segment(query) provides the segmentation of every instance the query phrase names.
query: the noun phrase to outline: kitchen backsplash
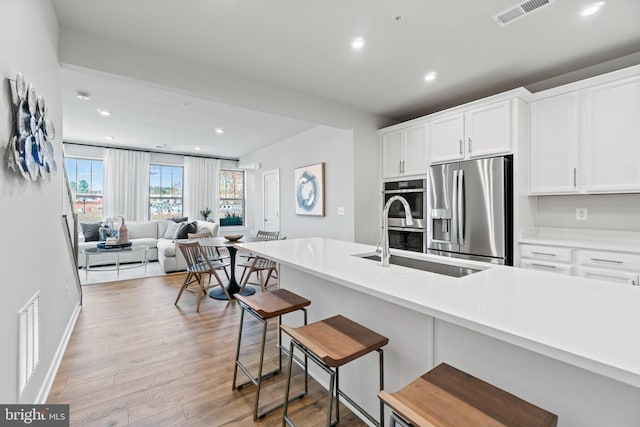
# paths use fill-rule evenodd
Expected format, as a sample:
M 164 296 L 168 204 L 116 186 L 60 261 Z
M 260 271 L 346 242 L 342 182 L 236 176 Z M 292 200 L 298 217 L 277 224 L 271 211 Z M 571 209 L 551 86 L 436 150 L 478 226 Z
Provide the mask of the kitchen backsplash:
M 607 194 L 605 195 L 573 195 L 551 196 L 539 196 L 537 203 L 537 227 L 553 227 L 631 231 L 640 231 L 640 194 Z M 587 220 L 578 220 L 576 217 L 576 209 L 587 209 Z

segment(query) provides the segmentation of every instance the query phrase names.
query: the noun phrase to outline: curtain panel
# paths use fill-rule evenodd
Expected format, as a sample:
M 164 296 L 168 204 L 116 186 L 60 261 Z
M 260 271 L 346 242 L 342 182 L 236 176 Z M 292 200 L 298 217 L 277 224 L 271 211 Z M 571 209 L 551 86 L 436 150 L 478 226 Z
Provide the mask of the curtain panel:
M 218 182 L 218 176 L 220 168 L 220 160 L 216 159 L 184 156 L 184 200 L 183 204 L 184 208 L 183 214 L 191 220 L 203 220 L 200 211 L 208 207 L 212 212 L 208 218 L 214 222 L 219 222 L 218 205 L 219 205 Z
M 104 218 L 120 215 L 128 221 L 143 221 L 149 219 L 149 174 L 150 154 L 145 152 L 106 148 L 104 160 Z

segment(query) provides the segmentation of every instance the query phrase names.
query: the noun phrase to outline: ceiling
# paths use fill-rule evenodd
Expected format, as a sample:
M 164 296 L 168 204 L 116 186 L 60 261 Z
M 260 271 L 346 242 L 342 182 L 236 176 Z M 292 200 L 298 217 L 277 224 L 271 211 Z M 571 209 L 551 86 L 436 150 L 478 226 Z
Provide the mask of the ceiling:
M 508 0 L 352 0 L 348 1 L 270 0 L 192 0 L 180 2 L 169 0 L 51 0 L 62 27 L 70 28 L 255 79 L 339 103 L 361 111 L 398 120 L 419 116 L 439 109 L 520 86 L 524 86 L 640 51 L 640 0 L 609 0 L 599 12 L 583 18 L 580 13 L 592 0 L 558 0 L 502 27 L 491 18 L 520 2 Z M 202 137 L 232 158 L 308 128 L 313 124 L 191 98 L 102 76 L 64 71 L 64 138 L 105 144 L 104 134 L 116 136 L 111 145 L 116 144 L 122 130 L 122 143 L 145 144 L 145 138 L 154 141 L 153 146 L 176 143 L 176 135 L 187 141 L 185 146 L 205 146 Z M 71 96 L 80 88 L 106 97 L 104 107 L 98 107 L 98 97 L 87 111 Z M 230 130 L 217 140 L 201 123 L 205 122 Z M 356 52 L 349 44 L 355 36 L 365 37 L 366 45 Z M 95 107 L 115 110 L 108 121 L 96 116 Z M 431 70 L 438 73 L 434 81 L 425 83 L 424 75 Z M 98 125 L 110 122 L 114 130 Z M 115 113 L 123 106 L 125 115 Z M 157 134 L 149 132 L 158 126 Z

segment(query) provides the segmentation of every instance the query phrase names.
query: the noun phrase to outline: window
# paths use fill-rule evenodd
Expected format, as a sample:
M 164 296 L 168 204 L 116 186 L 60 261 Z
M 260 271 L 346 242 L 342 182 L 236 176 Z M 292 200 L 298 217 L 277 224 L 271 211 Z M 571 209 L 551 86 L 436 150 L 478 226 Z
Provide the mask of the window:
M 78 215 L 79 221 L 85 222 L 90 221 L 99 221 L 103 219 L 103 181 L 104 173 L 102 160 L 97 160 L 77 158 L 65 158 L 65 162 L 68 174 L 69 183 L 74 197 L 74 210 Z
M 220 170 L 219 175 L 219 210 L 220 226 L 243 226 L 245 217 L 244 171 Z
M 163 219 L 182 216 L 183 212 L 183 167 L 177 166 L 155 165 L 150 165 L 150 190 L 149 194 L 150 206 L 150 219 Z

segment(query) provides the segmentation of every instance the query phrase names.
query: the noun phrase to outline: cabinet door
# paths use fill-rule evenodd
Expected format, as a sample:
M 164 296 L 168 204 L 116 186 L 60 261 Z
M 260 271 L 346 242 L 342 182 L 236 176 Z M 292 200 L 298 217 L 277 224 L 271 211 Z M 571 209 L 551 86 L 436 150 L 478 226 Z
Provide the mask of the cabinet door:
M 402 157 L 403 165 L 403 175 L 411 175 L 426 174 L 426 155 L 425 151 L 426 147 L 426 142 L 425 125 L 421 125 L 404 130 L 403 153 Z
M 511 152 L 511 137 L 512 133 L 511 120 L 511 101 L 508 100 L 469 110 L 465 114 L 465 123 L 466 149 L 468 158 L 482 157 L 499 154 L 507 154 Z
M 530 194 L 549 194 L 572 193 L 578 192 L 579 142 L 579 115 L 578 92 L 573 92 L 536 101 L 530 104 L 530 118 L 531 134 L 529 156 L 530 188 Z
M 639 284 L 639 272 L 625 271 L 609 269 L 599 269 L 595 268 L 579 267 L 578 270 L 578 276 L 601 280 L 638 286 Z
M 430 143 L 431 147 L 430 159 L 431 163 L 463 159 L 464 155 L 464 115 L 462 113 L 448 116 L 432 121 L 430 126 L 431 132 Z
M 634 191 L 640 190 L 640 134 L 640 77 L 637 76 L 601 85 L 584 90 L 584 143 L 586 166 L 586 191 L 591 192 Z
M 383 134 L 381 142 L 382 146 L 382 174 L 383 178 L 397 177 L 402 175 L 401 165 L 402 139 L 402 130 L 398 130 L 389 133 Z

